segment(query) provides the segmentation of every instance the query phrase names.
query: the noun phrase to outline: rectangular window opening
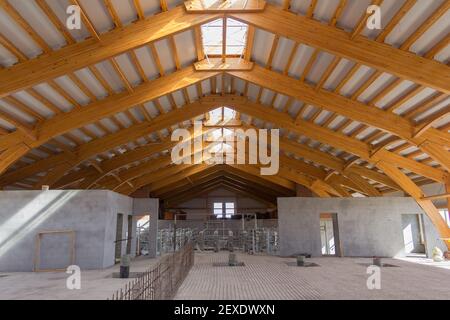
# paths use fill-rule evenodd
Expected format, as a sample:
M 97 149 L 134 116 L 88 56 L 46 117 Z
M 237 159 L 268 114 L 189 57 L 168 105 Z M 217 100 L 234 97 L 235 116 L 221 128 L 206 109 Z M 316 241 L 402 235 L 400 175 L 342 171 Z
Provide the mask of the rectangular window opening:
M 229 219 L 236 213 L 235 210 L 235 203 L 233 202 L 214 202 L 213 205 L 213 214 L 219 219 L 220 219 L 224 218 Z
M 226 25 L 226 43 L 225 54 L 228 56 L 238 56 L 243 55 L 246 45 L 248 29 L 248 25 L 239 21 L 233 19 L 227 18 Z M 223 19 L 218 19 L 201 26 L 202 40 L 204 52 L 207 56 L 221 56 L 223 53 L 223 36 L 224 26 Z

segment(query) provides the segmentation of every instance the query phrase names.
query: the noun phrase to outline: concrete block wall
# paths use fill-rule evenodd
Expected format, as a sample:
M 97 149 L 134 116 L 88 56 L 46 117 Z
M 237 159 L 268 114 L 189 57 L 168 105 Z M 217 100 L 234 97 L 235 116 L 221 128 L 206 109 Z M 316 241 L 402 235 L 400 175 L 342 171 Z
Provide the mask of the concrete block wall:
M 337 213 L 340 241 L 343 256 L 381 256 L 385 257 L 404 256 L 405 254 L 402 230 L 402 214 L 423 214 L 424 228 L 427 255 L 431 255 L 431 250 L 435 245 L 445 250 L 445 244 L 439 239 L 439 235 L 429 219 L 413 199 L 401 197 L 399 198 L 332 198 L 328 199 L 312 198 L 278 198 L 278 212 L 281 255 L 286 256 L 301 253 L 309 253 L 315 256 L 321 256 L 320 219 L 320 213 Z
M 40 231 L 71 230 L 76 231 L 75 256 L 75 264 L 84 269 L 100 269 L 114 265 L 117 217 L 118 213 L 123 214 L 124 218 L 122 234 L 125 239 L 128 229 L 128 217 L 134 214 L 133 205 L 134 199 L 107 190 L 52 190 L 48 191 L 0 191 L 0 272 L 28 272 L 33 270 L 34 263 L 36 236 Z M 67 247 L 66 240 L 59 236 L 44 236 L 40 258 L 46 267 L 55 267 L 65 263 L 61 257 L 63 252 L 60 247 Z M 132 236 L 131 253 L 135 254 L 136 242 L 135 234 L 136 226 L 136 217 L 132 219 Z M 126 252 L 127 241 L 122 241 L 122 253 Z
M 109 191 L 104 191 L 105 193 L 106 208 L 105 217 L 105 230 L 104 255 L 105 267 L 113 265 L 115 261 L 115 248 L 117 220 L 117 214 L 123 214 L 122 235 L 122 239 L 126 239 L 128 230 L 128 216 L 132 216 L 133 212 L 133 199 L 123 195 Z M 132 221 L 132 234 L 127 236 L 132 238 L 131 243 L 131 255 L 135 257 L 136 239 L 135 234 L 137 222 L 135 218 Z M 121 241 L 121 253 L 126 255 L 127 241 Z
M 223 188 L 218 188 L 211 191 L 202 197 L 194 198 L 182 203 L 175 207 L 187 214 L 184 217 L 178 216 L 177 221 L 177 228 L 186 228 L 197 229 L 199 232 L 205 228 L 205 222 L 208 218 L 208 216 L 212 216 L 214 202 L 225 202 L 229 201 L 235 203 L 237 214 L 252 214 L 256 212 L 265 212 L 267 209 L 267 205 L 251 198 L 241 196 L 233 192 Z M 225 220 L 225 227 L 234 230 L 238 230 L 242 229 L 242 219 L 231 219 L 229 220 Z M 277 227 L 277 220 L 258 219 L 258 227 Z M 159 223 L 160 229 L 168 229 L 173 228 L 173 221 L 169 220 L 160 220 Z M 254 228 L 254 220 L 245 221 L 245 228 L 250 229 Z M 182 217 L 186 220 L 181 220 Z

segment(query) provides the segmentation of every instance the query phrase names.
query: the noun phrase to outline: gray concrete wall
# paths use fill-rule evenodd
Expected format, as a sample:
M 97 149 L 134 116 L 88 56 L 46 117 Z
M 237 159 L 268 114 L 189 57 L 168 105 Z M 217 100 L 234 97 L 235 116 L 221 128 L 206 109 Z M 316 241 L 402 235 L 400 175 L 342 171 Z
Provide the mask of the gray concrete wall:
M 231 201 L 235 203 L 236 207 L 236 213 L 240 214 L 244 213 L 249 214 L 253 214 L 256 212 L 266 212 L 267 208 L 267 205 L 254 199 L 240 195 L 236 193 L 223 188 L 218 188 L 209 192 L 205 196 L 194 198 L 182 203 L 175 207 L 186 213 L 185 217 L 177 216 L 177 228 L 187 228 L 196 229 L 200 231 L 204 229 L 206 225 L 205 222 L 213 218 L 213 203 Z M 242 229 L 242 222 L 240 218 L 235 220 L 236 219 L 225 220 L 225 228 L 236 230 Z M 257 221 L 259 227 L 277 227 L 277 220 L 271 220 L 261 219 Z M 173 228 L 173 221 L 168 221 L 160 220 L 160 229 L 164 229 Z M 245 228 L 250 229 L 254 228 L 254 220 L 245 222 Z M 181 218 L 185 218 L 187 220 L 181 220 Z
M 154 214 L 158 215 L 159 211 L 159 199 L 151 198 L 136 198 L 134 199 L 133 200 L 133 215 L 143 215 Z
M 187 214 L 187 219 L 199 219 L 203 216 L 212 214 L 213 210 L 213 202 L 225 202 L 229 201 L 235 203 L 237 214 L 246 213 L 265 212 L 267 209 L 267 205 L 254 199 L 242 196 L 236 193 L 223 188 L 218 188 L 201 197 L 194 198 L 178 205 L 174 208 L 179 208 Z
M 433 183 L 421 186 L 420 187 L 420 188 L 426 196 L 430 196 L 435 195 L 442 194 L 446 193 L 445 184 L 439 183 Z M 446 208 L 447 206 L 447 202 L 445 198 L 441 198 L 443 199 L 439 199 L 433 200 L 434 205 L 439 208 Z M 392 192 L 384 194 L 385 197 L 402 197 L 405 193 L 400 191 L 394 191 L 396 192 Z
M 132 215 L 133 211 L 133 199 L 129 197 L 116 193 L 105 190 L 107 203 L 106 208 L 106 215 L 105 220 L 106 226 L 104 242 L 105 246 L 104 251 L 104 263 L 103 267 L 107 267 L 113 265 L 115 262 L 115 244 L 116 238 L 117 214 L 123 214 L 122 235 L 122 239 L 126 239 L 128 230 L 128 216 Z M 132 244 L 131 256 L 135 256 L 136 240 L 135 234 L 136 226 L 136 219 L 133 219 L 132 234 L 128 236 L 131 240 Z M 121 255 L 126 255 L 127 241 L 121 241 Z
M 132 199 L 109 191 L 97 190 L 53 190 L 49 191 L 0 191 L 0 271 L 4 272 L 13 271 L 32 271 L 36 239 L 36 235 L 42 231 L 67 230 L 74 230 L 76 234 L 75 254 L 76 258 L 75 263 L 83 269 L 93 269 L 109 267 L 114 264 L 114 247 L 117 213 L 124 213 L 124 236 L 127 230 L 127 215 L 132 215 Z M 41 261 L 45 263 L 45 267 L 58 267 L 65 262 L 61 255 L 63 250 L 67 245 L 63 238 L 51 236 L 45 236 L 45 241 L 41 249 Z M 126 241 L 122 244 L 126 249 Z
M 281 255 L 286 256 L 301 253 L 309 253 L 315 256 L 321 256 L 320 213 L 337 213 L 340 242 L 343 256 L 384 256 L 389 257 L 405 255 L 401 214 L 424 214 L 421 209 L 413 199 L 401 197 L 402 198 L 332 198 L 328 199 L 312 198 L 278 198 L 278 207 L 280 246 Z M 427 216 L 423 215 L 425 234 L 427 246 L 427 253 L 431 253 L 432 248 L 436 245 L 445 250 L 445 244 L 441 241 L 435 229 Z

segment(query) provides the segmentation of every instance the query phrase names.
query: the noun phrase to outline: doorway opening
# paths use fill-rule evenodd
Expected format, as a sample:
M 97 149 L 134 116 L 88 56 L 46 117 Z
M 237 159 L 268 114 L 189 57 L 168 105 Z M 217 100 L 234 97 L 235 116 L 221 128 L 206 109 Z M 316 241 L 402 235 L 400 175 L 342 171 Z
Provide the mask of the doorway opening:
M 425 257 L 426 253 L 426 249 L 425 236 L 423 222 L 423 216 L 420 214 L 402 214 L 402 229 L 404 244 L 405 255 L 414 257 L 421 256 Z
M 132 248 L 132 244 L 133 226 L 133 216 L 129 215 L 127 217 L 127 233 L 126 237 L 127 241 L 126 253 L 129 254 L 131 254 Z
M 115 247 L 115 262 L 116 264 L 120 262 L 122 254 L 122 250 L 123 222 L 123 214 L 117 214 L 116 232 Z
M 320 216 L 320 224 L 321 246 L 321 251 L 323 256 L 341 256 L 341 249 L 340 245 L 338 224 L 337 213 L 321 213 Z
M 150 247 L 149 249 L 150 241 L 150 215 L 145 215 L 137 217 L 136 232 L 136 255 L 148 255 L 149 253 Z

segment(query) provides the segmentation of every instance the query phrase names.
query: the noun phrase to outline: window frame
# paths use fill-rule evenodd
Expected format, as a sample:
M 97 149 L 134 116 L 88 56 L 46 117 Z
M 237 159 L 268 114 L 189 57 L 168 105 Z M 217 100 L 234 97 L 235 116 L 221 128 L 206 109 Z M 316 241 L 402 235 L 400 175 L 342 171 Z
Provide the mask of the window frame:
M 226 26 L 226 30 L 224 28 L 223 17 L 201 25 L 200 27 L 202 50 L 207 57 L 221 57 L 224 49 L 223 35 L 226 31 L 226 39 L 225 57 L 240 57 L 244 55 L 247 47 L 248 34 L 249 30 L 249 25 L 233 18 L 227 17 Z M 215 32 L 208 30 L 210 28 L 221 28 L 220 32 L 216 31 L 217 35 L 214 35 L 214 39 L 210 36 Z M 236 38 L 231 38 L 236 34 L 243 35 L 243 39 L 238 39 L 238 35 Z M 240 41 L 243 45 L 237 45 Z M 211 34 L 207 34 L 207 32 L 211 32 Z M 233 30 L 237 28 L 237 31 Z M 229 43 L 233 43 L 230 46 Z M 237 33 L 242 32 L 242 34 Z
M 226 201 L 213 201 L 212 212 L 214 216 L 218 219 L 231 219 L 234 214 L 235 216 L 236 212 L 236 205 L 235 201 L 230 201 L 224 200 Z M 227 205 L 232 205 L 232 209 L 231 207 L 227 207 Z M 220 204 L 220 208 L 215 205 Z M 229 210 L 231 211 L 232 210 L 232 212 L 228 212 Z M 220 211 L 220 212 L 217 211 L 221 210 Z

